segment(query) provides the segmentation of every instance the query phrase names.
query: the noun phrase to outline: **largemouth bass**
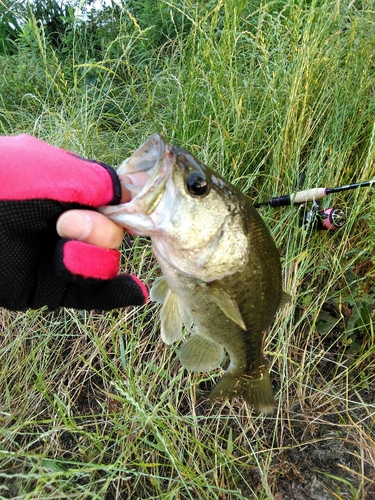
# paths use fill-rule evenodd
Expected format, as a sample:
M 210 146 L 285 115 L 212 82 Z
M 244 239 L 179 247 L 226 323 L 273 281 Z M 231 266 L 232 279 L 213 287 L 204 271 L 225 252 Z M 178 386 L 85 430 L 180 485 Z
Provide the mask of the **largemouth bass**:
M 136 152 L 121 165 L 117 172 L 121 179 L 126 179 L 133 194 L 132 201 L 121 205 L 104 207 L 100 210 L 119 224 L 135 234 L 151 237 L 154 253 L 164 276 L 157 279 L 151 290 L 151 299 L 161 303 L 161 335 L 164 342 L 170 344 L 181 338 L 183 323 L 189 330 L 194 323 L 191 335 L 181 348 L 180 359 L 183 366 L 192 371 L 209 371 L 221 366 L 226 351 L 230 357 L 230 365 L 210 394 L 209 399 L 243 397 L 249 406 L 264 412 L 272 411 L 275 403 L 266 361 L 263 355 L 264 339 L 276 311 L 284 300 L 281 285 L 281 269 L 279 255 L 272 238 L 262 219 L 246 197 L 232 185 L 185 150 L 166 143 L 160 135 L 154 133 Z

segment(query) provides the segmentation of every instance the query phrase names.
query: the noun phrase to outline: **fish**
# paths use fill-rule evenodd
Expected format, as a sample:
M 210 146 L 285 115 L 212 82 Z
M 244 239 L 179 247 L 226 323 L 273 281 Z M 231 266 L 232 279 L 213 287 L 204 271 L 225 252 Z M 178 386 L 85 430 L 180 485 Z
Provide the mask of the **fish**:
M 155 280 L 150 293 L 150 299 L 161 304 L 160 327 L 162 340 L 169 345 L 181 339 L 184 325 L 190 335 L 181 347 L 179 355 L 183 367 L 194 372 L 206 372 L 220 368 L 227 353 L 230 359 L 229 365 L 222 377 L 209 394 L 209 401 L 242 397 L 251 409 L 267 413 L 274 409 L 274 396 L 266 359 L 263 353 L 265 338 L 278 308 L 289 300 L 289 296 L 283 292 L 280 257 L 273 239 L 263 220 L 246 196 L 224 178 L 204 164 L 187 150 L 167 143 L 161 135 L 154 133 L 128 158 L 121 164 L 117 172 L 124 186 L 132 192 L 132 201 L 115 206 L 102 207 L 100 211 L 133 234 L 150 237 L 154 254 L 163 274 Z

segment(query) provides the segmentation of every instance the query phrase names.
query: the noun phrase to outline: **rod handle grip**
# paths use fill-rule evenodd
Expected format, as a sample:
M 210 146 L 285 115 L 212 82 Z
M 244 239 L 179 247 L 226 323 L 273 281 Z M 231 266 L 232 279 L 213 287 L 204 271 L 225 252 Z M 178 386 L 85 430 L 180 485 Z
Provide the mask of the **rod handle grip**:
M 323 198 L 327 194 L 325 188 L 315 188 L 301 191 L 295 193 L 287 195 L 277 196 L 270 199 L 266 204 L 272 207 L 288 206 L 288 205 L 305 203 L 305 202 L 317 200 Z
M 314 188 L 312 189 L 311 189 L 300 191 L 290 195 L 290 203 L 293 204 L 298 204 L 321 199 L 326 195 L 326 189 L 324 188 Z

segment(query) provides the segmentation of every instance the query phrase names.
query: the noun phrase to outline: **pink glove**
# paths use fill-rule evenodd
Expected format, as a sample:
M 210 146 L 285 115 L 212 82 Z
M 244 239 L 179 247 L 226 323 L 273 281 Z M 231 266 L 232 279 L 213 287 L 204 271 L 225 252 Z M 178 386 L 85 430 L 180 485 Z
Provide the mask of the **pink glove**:
M 26 308 L 37 308 L 47 305 L 51 310 L 61 306 L 79 309 L 94 309 L 107 310 L 124 306 L 144 304 L 148 298 L 147 288 L 133 275 L 118 275 L 120 256 L 118 251 L 91 245 L 80 241 L 60 239 L 56 231 L 56 221 L 64 211 L 74 208 L 94 209 L 107 204 L 119 204 L 121 199 L 121 186 L 115 170 L 105 164 L 83 159 L 73 154 L 26 135 L 7 137 L 0 137 L 0 306 L 15 310 L 22 310 Z

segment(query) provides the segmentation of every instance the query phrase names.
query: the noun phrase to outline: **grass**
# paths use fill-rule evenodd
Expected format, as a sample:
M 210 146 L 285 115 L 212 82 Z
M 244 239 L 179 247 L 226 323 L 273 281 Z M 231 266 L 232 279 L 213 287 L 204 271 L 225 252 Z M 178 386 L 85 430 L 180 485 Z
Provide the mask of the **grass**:
M 277 314 L 265 346 L 276 393 L 277 409 L 267 417 L 250 412 L 242 401 L 209 406 L 205 398 L 221 371 L 194 375 L 183 370 L 178 361 L 178 345 L 167 347 L 159 339 L 158 308 L 154 304 L 101 314 L 67 310 L 52 313 L 42 310 L 17 313 L 1 310 L 0 361 L 0 498 L 159 499 L 371 499 L 375 493 L 375 450 L 374 205 L 372 189 L 362 189 L 329 197 L 326 204 L 345 207 L 348 223 L 338 232 L 308 232 L 300 228 L 297 208 L 260 208 L 282 255 L 284 287 L 293 301 Z M 82 155 L 117 165 L 154 130 L 190 150 L 241 188 L 250 198 L 258 201 L 295 190 L 302 169 L 306 171 L 305 187 L 340 185 L 374 178 L 375 101 L 374 32 L 375 13 L 370 1 L 301 1 L 251 2 L 228 0 L 199 8 L 189 2 L 162 2 L 171 20 L 183 15 L 192 30 L 170 38 L 160 47 L 143 49 L 151 31 L 132 18 L 123 25 L 98 60 L 85 59 L 78 46 L 63 60 L 49 49 L 41 33 L 29 28 L 34 45 L 24 45 L 18 54 L 0 60 L 2 74 L 0 120 L 3 133 L 27 132 Z M 127 239 L 124 243 L 124 271 L 137 273 L 149 286 L 159 272 L 147 239 Z

